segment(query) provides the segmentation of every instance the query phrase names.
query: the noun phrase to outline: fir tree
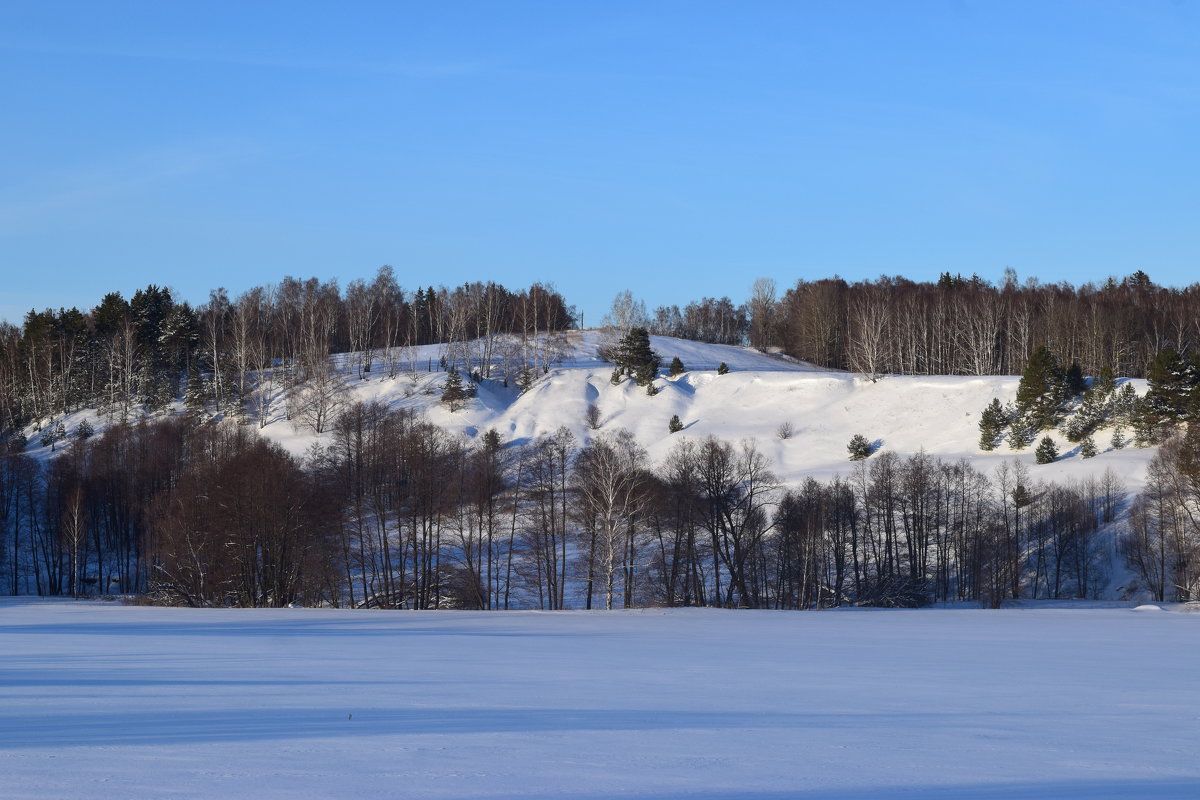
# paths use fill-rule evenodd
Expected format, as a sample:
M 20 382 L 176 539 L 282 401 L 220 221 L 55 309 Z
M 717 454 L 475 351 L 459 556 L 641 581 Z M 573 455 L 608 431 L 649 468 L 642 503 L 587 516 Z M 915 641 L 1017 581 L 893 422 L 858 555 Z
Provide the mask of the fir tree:
M 671 377 L 675 377 L 685 372 L 685 367 L 679 356 L 674 356 L 669 366 L 669 374 Z
M 682 430 L 684 426 L 678 415 L 676 414 L 671 417 L 668 427 L 671 434 L 676 433 Z
M 717 375 L 724 375 L 729 372 L 729 368 L 725 362 L 721 362 L 717 368 Z
M 443 390 L 440 401 L 447 405 L 452 413 L 462 408 L 470 396 L 457 369 L 452 367 L 443 386 Z
M 861 434 L 855 434 L 850 441 L 847 447 L 850 461 L 858 461 L 866 459 L 872 454 L 873 448 L 871 443 Z
M 1017 395 L 1017 410 L 1027 421 L 1034 432 L 1053 426 L 1068 396 L 1068 390 L 1065 376 L 1056 359 L 1046 346 L 1042 345 L 1037 347 L 1029 359 L 1019 384 Z
M 1091 436 L 1087 436 L 1080 444 L 1080 454 L 1085 460 L 1096 456 L 1098 451 L 1095 442 Z
M 95 433 L 94 428 L 88 420 L 85 419 L 80 421 L 75 431 L 75 437 L 79 440 L 84 441 L 91 437 Z
M 989 451 L 994 449 L 997 441 L 1007 423 L 1007 417 L 998 398 L 994 398 L 981 414 L 979 423 L 980 437 L 979 445 L 982 450 Z
M 1052 438 L 1047 435 L 1042 438 L 1035 451 L 1035 459 L 1038 464 L 1047 464 L 1052 462 L 1057 459 L 1059 454 L 1058 449 Z

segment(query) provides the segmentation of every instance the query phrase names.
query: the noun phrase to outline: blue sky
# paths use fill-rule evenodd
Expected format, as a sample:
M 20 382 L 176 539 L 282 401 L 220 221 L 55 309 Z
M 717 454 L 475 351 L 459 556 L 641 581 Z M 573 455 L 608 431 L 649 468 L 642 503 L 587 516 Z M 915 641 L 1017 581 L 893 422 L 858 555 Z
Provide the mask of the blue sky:
M 219 285 L 234 293 L 290 275 L 352 280 L 391 263 L 405 287 L 491 279 L 512 286 L 550 280 L 595 323 L 618 290 L 630 288 L 651 307 L 711 295 L 745 299 L 756 276 L 774 277 L 782 290 L 800 278 L 903 276 L 929 280 L 946 270 L 998 280 L 1006 266 L 1044 281 L 1094 281 L 1144 268 L 1159 284 L 1193 283 L 1200 235 L 1200 6 L 1193 2 L 632 2 L 325 2 L 0 2 L 0 148 L 0 316 L 16 323 L 30 307 L 93 306 L 105 292 L 165 283 L 194 303 Z

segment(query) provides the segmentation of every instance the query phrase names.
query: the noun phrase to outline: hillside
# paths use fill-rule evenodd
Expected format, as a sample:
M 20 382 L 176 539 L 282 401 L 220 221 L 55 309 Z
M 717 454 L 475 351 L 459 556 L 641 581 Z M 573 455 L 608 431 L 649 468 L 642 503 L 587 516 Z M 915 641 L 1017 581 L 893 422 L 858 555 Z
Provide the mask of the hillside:
M 586 407 L 594 402 L 601 414 L 600 432 L 626 427 L 647 449 L 653 461 L 661 460 L 681 438 L 753 439 L 773 463 L 776 474 L 784 483 L 795 484 L 810 476 L 822 479 L 851 470 L 845 446 L 856 432 L 903 457 L 923 450 L 944 459 L 968 458 L 979 470 L 990 470 L 1003 461 L 1015 459 L 1027 464 L 1036 478 L 1051 481 L 1079 480 L 1111 469 L 1135 492 L 1142 486 L 1152 449 L 1110 449 L 1111 429 L 1102 429 L 1095 437 L 1102 453 L 1085 461 L 1061 434 L 1053 434 L 1063 455 L 1054 464 L 1036 465 L 1032 446 L 1015 452 L 1005 444 L 988 454 L 978 448 L 979 413 L 994 396 L 1006 402 L 1016 397 L 1018 376 L 886 376 L 874 382 L 850 373 L 823 371 L 804 363 L 743 348 L 654 336 L 650 343 L 666 364 L 677 355 L 689 371 L 676 378 L 659 377 L 660 394 L 651 397 L 630 382 L 611 385 L 612 364 L 595 356 L 602 333 L 590 330 L 571 335 L 569 354 L 524 394 L 487 380 L 464 409 L 452 413 L 438 401 L 445 374 L 437 369 L 441 346 L 418 347 L 412 361 L 433 366 L 434 371 L 349 382 L 349 398 L 420 410 L 434 423 L 473 437 L 493 427 L 509 441 L 530 439 L 565 426 L 583 443 L 596 434 L 585 424 Z M 264 428 L 263 433 L 299 455 L 317 438 L 279 418 Z M 678 434 L 669 434 L 666 423 L 677 413 L 686 428 Z M 782 423 L 791 422 L 794 435 L 783 441 L 776 433 Z M 724 361 L 731 372 L 719 376 L 715 369 Z M 1144 380 L 1132 381 L 1140 394 L 1146 389 Z

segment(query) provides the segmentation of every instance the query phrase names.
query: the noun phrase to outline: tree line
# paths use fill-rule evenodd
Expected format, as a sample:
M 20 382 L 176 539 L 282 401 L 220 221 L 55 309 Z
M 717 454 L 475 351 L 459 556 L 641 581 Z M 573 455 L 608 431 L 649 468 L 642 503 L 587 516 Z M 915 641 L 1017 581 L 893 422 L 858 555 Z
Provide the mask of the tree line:
M 1018 461 L 985 475 L 966 462 L 884 452 L 856 463 L 846 476 L 784 487 L 754 443 L 682 437 L 657 465 L 626 430 L 604 431 L 581 443 L 566 429 L 532 439 L 506 442 L 493 430 L 471 440 L 454 435 L 411 411 L 358 402 L 337 413 L 327 442 L 298 458 L 257 435 L 251 426 L 179 416 L 115 424 L 99 434 L 69 442 L 43 471 L 22 452 L 0 458 L 0 565 L 7 593 L 71 594 L 142 593 L 156 602 L 197 606 L 274 606 L 292 604 L 398 608 L 607 608 L 655 605 L 802 609 L 848 604 L 912 606 L 951 599 L 997 605 L 1007 599 L 1093 597 L 1107 582 L 1108 551 L 1100 534 L 1126 504 L 1125 489 L 1112 473 L 1067 485 L 1040 482 Z M 1170 561 L 1155 587 L 1166 594 L 1195 591 L 1196 527 L 1185 517 L 1200 492 L 1189 484 L 1162 484 L 1155 502 L 1138 499 L 1128 546 L 1132 563 Z M 1200 467 L 1187 476 L 1200 487 Z
M 409 293 L 399 286 L 392 268 L 383 267 L 372 281 L 354 280 L 343 291 L 336 282 L 286 277 L 276 285 L 255 287 L 232 299 L 222 288 L 211 292 L 207 302 L 195 308 L 155 284 L 138 291 L 128 301 L 115 291 L 87 313 L 75 308 L 28 312 L 21 327 L 0 323 L 0 436 L 11 435 L 30 423 L 40 429 L 67 414 L 86 407 L 100 409 L 109 421 L 127 421 L 163 410 L 173 401 L 184 399 L 191 410 L 255 418 L 264 426 L 273 415 L 314 414 L 320 428 L 330 409 L 327 399 L 336 386 L 331 353 L 353 353 L 343 368 L 358 377 L 417 369 L 413 347 L 436 343 L 443 345 L 443 358 L 489 377 L 498 369 L 506 381 L 524 370 L 543 371 L 554 358 L 552 339 L 534 334 L 571 328 L 574 313 L 555 289 L 541 283 L 516 292 L 494 283 L 470 283 L 453 289 L 428 287 Z

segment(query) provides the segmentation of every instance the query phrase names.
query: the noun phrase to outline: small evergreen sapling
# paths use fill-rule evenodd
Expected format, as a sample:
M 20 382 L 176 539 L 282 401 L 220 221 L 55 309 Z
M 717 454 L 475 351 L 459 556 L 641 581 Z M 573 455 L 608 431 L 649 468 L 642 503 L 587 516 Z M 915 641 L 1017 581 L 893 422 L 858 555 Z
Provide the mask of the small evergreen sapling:
M 987 451 L 993 450 L 1007 423 L 1007 418 L 1003 408 L 998 398 L 994 398 L 981 414 L 979 423 L 980 437 L 979 445 L 982 450 Z
M 671 377 L 675 377 L 686 372 L 685 367 L 679 356 L 674 356 L 670 364 L 668 372 Z
M 672 416 L 668 424 L 669 432 L 672 434 L 676 433 L 682 430 L 684 426 L 678 415 L 677 414 Z
M 871 443 L 861 434 L 855 434 L 850 441 L 847 447 L 850 461 L 859 461 L 868 458 L 872 453 L 873 448 Z
M 729 368 L 725 362 L 722 362 L 718 365 L 717 372 L 718 375 L 723 375 L 729 373 Z
M 1058 449 L 1052 438 L 1047 435 L 1042 438 L 1035 451 L 1035 459 L 1038 464 L 1046 464 L 1051 463 L 1057 459 L 1059 454 Z

